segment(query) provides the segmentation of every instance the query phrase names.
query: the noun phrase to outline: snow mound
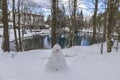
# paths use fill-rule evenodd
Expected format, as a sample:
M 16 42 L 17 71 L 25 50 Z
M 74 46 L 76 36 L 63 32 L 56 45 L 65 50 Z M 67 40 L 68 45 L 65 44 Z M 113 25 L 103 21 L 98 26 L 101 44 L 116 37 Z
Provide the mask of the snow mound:
M 0 80 L 3 80 L 1 76 L 0 74 Z
M 59 71 L 66 70 L 68 67 L 66 63 L 65 58 L 62 52 L 61 47 L 57 44 L 55 45 L 54 46 L 52 52 L 49 59 L 48 60 L 47 64 L 46 65 L 46 70 L 49 71 Z

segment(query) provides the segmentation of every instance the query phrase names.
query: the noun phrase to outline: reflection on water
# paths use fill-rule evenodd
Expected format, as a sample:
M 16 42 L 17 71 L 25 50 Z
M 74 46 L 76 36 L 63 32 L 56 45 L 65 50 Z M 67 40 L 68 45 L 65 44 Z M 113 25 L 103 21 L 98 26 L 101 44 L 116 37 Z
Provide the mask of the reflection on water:
M 35 36 L 24 38 L 23 43 L 23 49 L 26 50 L 41 49 L 50 49 L 51 48 L 51 44 L 52 40 L 51 35 L 47 35 L 43 36 L 39 35 L 35 35 Z M 74 39 L 74 45 L 85 46 L 91 45 L 92 38 L 91 34 L 79 34 L 75 36 Z M 68 38 L 69 35 L 67 34 L 59 34 L 61 35 L 57 35 L 56 40 L 57 43 L 63 48 L 67 47 L 70 41 L 68 40 L 73 40 Z M 11 41 L 10 44 L 10 50 L 12 51 L 16 51 L 15 46 L 15 41 Z M 99 39 L 96 41 L 100 42 L 101 37 L 96 38 Z

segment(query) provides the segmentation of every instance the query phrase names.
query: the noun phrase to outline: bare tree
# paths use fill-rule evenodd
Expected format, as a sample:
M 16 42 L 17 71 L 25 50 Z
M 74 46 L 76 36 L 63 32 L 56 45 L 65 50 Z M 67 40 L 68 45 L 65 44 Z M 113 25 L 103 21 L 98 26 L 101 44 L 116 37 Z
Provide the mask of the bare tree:
M 95 0 L 95 6 L 93 18 L 93 34 L 92 43 L 95 43 L 96 41 L 96 19 L 98 8 L 98 0 Z
M 69 47 L 72 45 L 71 42 L 71 36 L 72 28 L 72 24 L 71 26 L 72 20 L 71 21 L 72 17 L 72 12 L 71 14 L 72 10 L 71 5 L 71 0 L 69 0 L 69 14 L 70 14 L 68 18 L 69 23 L 68 24 L 70 30 L 69 35 L 68 39 L 69 38 L 68 48 Z
M 19 40 L 19 50 L 22 51 L 22 43 L 21 38 L 20 25 L 20 18 L 21 20 L 20 16 L 21 18 L 20 13 L 20 6 L 21 0 L 18 0 L 18 5 L 17 3 L 18 7 L 18 28 Z
M 76 32 L 77 27 L 76 29 L 77 25 L 76 27 L 76 16 L 77 4 L 77 0 L 69 0 L 69 15 L 70 13 L 69 20 L 69 26 L 70 30 L 69 37 L 69 42 L 68 47 L 75 45 L 74 44 L 74 36 Z
M 77 31 L 76 24 L 76 16 L 77 4 L 77 0 L 74 0 L 73 5 L 73 12 L 72 16 L 73 16 L 72 26 L 74 26 L 74 29 L 73 29 L 75 33 Z
M 77 32 L 76 20 L 76 16 L 77 4 L 77 0 L 73 0 L 73 9 L 72 18 L 73 16 L 72 21 L 73 32 L 72 35 L 72 47 L 74 45 L 74 41 L 75 37 L 74 36 Z
M 0 0 L 0 11 L 2 8 L 2 0 Z
M 106 39 L 106 32 L 107 20 L 107 10 L 106 5 L 107 1 L 105 0 L 105 7 L 104 20 L 104 28 L 103 37 L 103 41 L 107 40 Z
M 4 52 L 7 51 L 9 52 L 10 50 L 9 39 L 8 26 L 8 19 L 7 6 L 7 0 L 2 0 L 2 8 L 3 20 L 2 18 L 4 28 L 3 39 L 4 43 L 3 41 L 3 46 Z
M 114 35 L 114 30 L 116 26 L 116 23 L 117 17 L 116 17 L 118 9 L 119 5 L 118 7 L 119 1 L 120 0 L 112 0 L 114 1 L 108 0 L 108 4 L 107 8 L 108 14 L 108 20 L 107 31 L 106 35 L 107 33 L 107 52 L 111 52 L 112 50 L 113 43 L 112 39 Z
M 18 46 L 17 35 L 16 28 L 15 15 L 15 0 L 13 0 L 13 8 L 12 6 L 13 14 L 13 21 L 14 33 L 15 41 L 16 47 L 16 51 L 18 51 L 19 47 Z
M 56 24 L 57 18 L 56 13 L 57 1 L 56 0 L 52 0 L 52 48 L 56 43 Z

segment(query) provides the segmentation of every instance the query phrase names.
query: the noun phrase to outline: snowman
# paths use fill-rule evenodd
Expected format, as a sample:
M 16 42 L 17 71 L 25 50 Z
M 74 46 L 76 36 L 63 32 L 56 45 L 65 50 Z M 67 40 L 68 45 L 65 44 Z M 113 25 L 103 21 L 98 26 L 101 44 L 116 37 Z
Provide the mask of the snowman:
M 65 58 L 61 50 L 61 47 L 57 44 L 55 45 L 54 46 L 49 59 L 48 60 L 46 67 L 47 70 L 58 71 L 59 71 L 63 70 L 67 68 L 67 64 L 66 63 Z

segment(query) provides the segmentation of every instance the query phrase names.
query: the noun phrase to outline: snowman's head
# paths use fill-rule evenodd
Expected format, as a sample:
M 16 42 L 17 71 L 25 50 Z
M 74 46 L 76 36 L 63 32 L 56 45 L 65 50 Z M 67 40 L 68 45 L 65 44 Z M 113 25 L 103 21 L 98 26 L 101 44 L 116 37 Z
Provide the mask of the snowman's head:
M 61 52 L 61 48 L 59 44 L 55 44 L 53 48 L 53 53 L 60 53 Z

